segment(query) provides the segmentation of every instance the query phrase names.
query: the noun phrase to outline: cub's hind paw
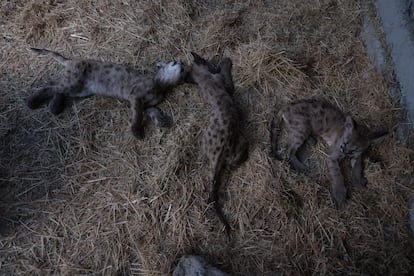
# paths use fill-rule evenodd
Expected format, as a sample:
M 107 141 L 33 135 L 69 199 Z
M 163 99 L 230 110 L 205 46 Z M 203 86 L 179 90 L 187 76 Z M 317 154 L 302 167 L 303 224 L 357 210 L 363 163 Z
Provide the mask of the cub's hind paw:
M 43 99 L 39 98 L 39 96 L 37 95 L 33 95 L 28 98 L 26 102 L 28 107 L 31 109 L 35 109 L 39 108 L 44 101 Z
M 346 186 L 334 186 L 332 190 L 332 196 L 335 202 L 338 203 L 344 203 L 346 199 L 347 195 L 347 191 L 345 187 Z
M 30 96 L 27 100 L 27 106 L 31 109 L 36 109 L 40 107 L 43 104 L 50 101 L 54 95 L 53 93 L 53 89 L 49 88 L 51 87 L 47 87 L 37 91 L 36 93 Z
M 62 94 L 58 93 L 54 95 L 49 105 L 50 112 L 54 115 L 57 115 L 63 112 L 64 108 L 65 100 L 65 96 Z
M 299 174 L 304 173 L 306 171 L 306 167 L 302 162 L 298 161 L 294 162 L 292 160 L 291 164 L 291 168 L 296 172 Z
M 133 135 L 136 139 L 142 140 L 144 137 L 144 132 L 143 128 L 139 128 L 132 126 L 131 129 L 131 131 Z

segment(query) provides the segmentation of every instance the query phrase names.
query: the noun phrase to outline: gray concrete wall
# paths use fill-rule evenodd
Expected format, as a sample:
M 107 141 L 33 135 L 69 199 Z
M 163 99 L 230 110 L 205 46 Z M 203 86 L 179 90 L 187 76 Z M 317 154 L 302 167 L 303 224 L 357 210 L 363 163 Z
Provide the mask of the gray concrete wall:
M 378 15 L 380 16 L 388 45 L 391 51 L 391 55 L 395 66 L 395 70 L 397 81 L 399 82 L 402 96 L 402 103 L 405 107 L 407 111 L 407 119 L 412 129 L 414 122 L 414 39 L 413 31 L 414 23 L 414 0 L 374 0 Z

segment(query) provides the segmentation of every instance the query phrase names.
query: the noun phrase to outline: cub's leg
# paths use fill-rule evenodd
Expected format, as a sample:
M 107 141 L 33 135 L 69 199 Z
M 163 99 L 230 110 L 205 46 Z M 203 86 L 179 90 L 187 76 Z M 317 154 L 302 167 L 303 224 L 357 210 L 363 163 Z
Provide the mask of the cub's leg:
M 143 112 L 141 100 L 139 98 L 135 98 L 130 101 L 131 105 L 132 114 L 131 127 L 131 131 L 135 138 L 139 139 L 143 139 L 144 138 L 143 117 Z
M 362 156 L 359 156 L 359 157 L 351 159 L 352 173 L 352 183 L 354 187 L 361 188 L 365 187 L 367 183 L 367 181 L 365 177 L 363 177 L 362 158 Z
M 235 146 L 233 156 L 231 163 L 232 166 L 237 166 L 241 164 L 248 159 L 248 142 L 246 138 L 241 134 L 238 136 L 238 140 L 236 145 Z
M 43 103 L 50 101 L 57 92 L 59 90 L 57 87 L 53 86 L 48 86 L 50 87 L 46 87 L 39 90 L 34 94 L 30 96 L 27 100 L 27 104 L 30 109 L 36 109 L 40 107 Z
M 65 97 L 68 96 L 77 97 L 84 89 L 83 82 L 79 76 L 78 78 L 73 79 L 67 84 L 63 85 L 59 85 L 49 86 L 45 88 L 41 89 L 36 93 L 28 98 L 27 104 L 29 108 L 34 109 L 38 108 L 42 104 L 48 101 L 50 101 L 49 107 L 52 114 L 56 115 L 62 112 L 64 108 Z
M 345 201 L 347 192 L 346 188 L 344 184 L 344 178 L 341 172 L 341 170 L 339 164 L 339 160 L 335 158 L 329 157 L 327 163 L 329 172 L 332 180 L 332 184 L 331 193 L 336 203 L 341 203 Z
M 65 95 L 69 96 L 69 93 L 77 93 L 80 89 L 79 85 L 71 85 L 69 86 L 59 87 L 55 86 L 43 88 L 33 95 L 28 98 L 27 104 L 29 108 L 34 109 L 38 108 L 44 103 L 49 101 L 49 108 L 52 114 L 57 115 L 61 113 L 64 109 L 64 105 L 66 96 Z
M 51 113 L 55 115 L 59 114 L 64 110 L 64 106 L 66 97 L 78 97 L 79 94 L 86 94 L 82 91 L 85 91 L 83 84 L 80 80 L 76 80 L 69 84 L 61 87 L 53 96 L 52 100 L 50 101 L 49 108 Z
M 226 91 L 231 95 L 233 95 L 235 90 L 234 84 L 231 72 L 232 66 L 232 62 L 230 58 L 223 58 L 218 65 L 219 71 L 223 78 Z
M 62 93 L 55 93 L 53 97 L 49 104 L 49 108 L 50 112 L 54 115 L 57 115 L 63 112 L 65 105 L 64 107 L 65 101 L 66 96 Z
M 301 146 L 297 151 L 296 156 L 298 157 L 299 161 L 303 163 L 308 159 L 309 155 L 309 148 L 316 145 L 316 139 L 310 135 Z
M 288 154 L 290 162 L 294 169 L 298 172 L 302 172 L 306 169 L 305 165 L 301 162 L 298 159 L 296 154 L 298 150 L 303 144 L 304 142 L 307 138 L 307 133 L 294 131 L 291 128 L 289 131 L 289 141 L 291 141 L 290 145 L 288 149 Z
M 168 116 L 162 113 L 159 108 L 155 107 L 151 107 L 146 109 L 145 108 L 145 113 L 154 123 L 157 127 L 166 128 L 168 128 L 172 126 L 172 119 Z

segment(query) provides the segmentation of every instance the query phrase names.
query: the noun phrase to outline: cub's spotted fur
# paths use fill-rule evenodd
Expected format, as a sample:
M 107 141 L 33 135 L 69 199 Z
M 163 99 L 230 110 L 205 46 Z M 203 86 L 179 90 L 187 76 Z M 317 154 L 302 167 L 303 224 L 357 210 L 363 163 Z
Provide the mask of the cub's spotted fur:
M 330 175 L 332 179 L 332 195 L 335 201 L 339 203 L 344 202 L 346 198 L 346 188 L 344 184 L 344 178 L 340 170 L 339 161 L 346 156 L 350 157 L 352 169 L 352 184 L 357 187 L 362 187 L 366 186 L 366 180 L 363 176 L 362 169 L 362 154 L 372 144 L 379 141 L 387 132 L 383 131 L 377 132 L 371 132 L 365 127 L 356 124 L 350 116 L 345 117 L 339 109 L 326 101 L 321 99 L 305 99 L 287 105 L 282 108 L 272 123 L 271 140 L 272 155 L 277 159 L 281 159 L 277 152 L 277 138 L 276 127 L 279 121 L 283 120 L 287 128 L 289 141 L 288 154 L 289 160 L 295 170 L 302 171 L 306 168 L 298 159 L 296 155 L 297 151 L 310 136 L 320 136 L 329 146 L 328 166 Z
M 30 48 L 32 51 L 41 54 L 50 56 L 66 68 L 66 75 L 59 84 L 46 87 L 38 91 L 27 100 L 28 106 L 32 109 L 38 108 L 42 103 L 50 101 L 49 105 L 51 113 L 56 115 L 62 112 L 64 108 L 65 98 L 69 97 L 74 98 L 95 95 L 99 95 L 113 97 L 130 101 L 132 112 L 131 130 L 133 135 L 139 139 L 143 138 L 144 134 L 143 120 L 144 116 L 148 116 L 154 121 L 157 126 L 164 127 L 169 126 L 169 119 L 155 106 L 162 101 L 165 96 L 166 92 L 184 80 L 186 74 L 184 71 L 184 64 L 176 61 L 165 64 L 161 62 L 157 63 L 158 71 L 155 75 L 143 75 L 136 71 L 125 66 L 101 61 L 78 59 L 68 59 L 55 52 L 43 49 Z
M 218 195 L 220 184 L 220 177 L 223 171 L 226 166 L 237 166 L 247 159 L 248 149 L 248 144 L 245 138 L 241 134 L 239 128 L 240 121 L 238 111 L 234 105 L 232 97 L 234 90 L 234 86 L 231 73 L 232 63 L 229 58 L 224 58 L 216 67 L 195 53 L 192 53 L 194 60 L 191 72 L 192 78 L 200 87 L 203 98 L 211 107 L 212 111 L 207 129 L 204 133 L 202 143 L 203 150 L 209 160 L 210 168 L 210 177 L 212 186 L 209 198 L 209 203 L 213 203 L 214 208 L 218 216 L 225 226 L 228 234 L 230 234 L 230 226 L 225 217 L 218 203 Z

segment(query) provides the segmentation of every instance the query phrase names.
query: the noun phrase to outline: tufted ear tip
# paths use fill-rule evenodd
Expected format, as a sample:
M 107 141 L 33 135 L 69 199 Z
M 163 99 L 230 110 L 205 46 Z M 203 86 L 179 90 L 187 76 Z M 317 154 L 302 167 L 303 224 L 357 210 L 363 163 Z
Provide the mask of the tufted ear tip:
M 197 64 L 205 64 L 206 62 L 203 58 L 194 52 L 191 51 L 191 53 L 194 59 L 194 62 Z
M 374 131 L 376 132 L 371 132 L 368 137 L 369 137 L 371 144 L 376 144 L 383 141 L 385 138 L 389 133 L 388 131 Z

